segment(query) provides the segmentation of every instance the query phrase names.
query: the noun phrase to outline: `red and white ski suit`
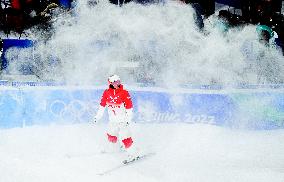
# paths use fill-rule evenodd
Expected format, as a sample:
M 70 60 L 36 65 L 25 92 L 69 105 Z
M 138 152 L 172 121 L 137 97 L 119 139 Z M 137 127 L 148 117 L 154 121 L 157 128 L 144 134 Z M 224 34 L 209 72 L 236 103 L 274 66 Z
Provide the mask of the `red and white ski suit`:
M 95 119 L 99 120 L 102 116 L 105 108 L 106 106 L 108 110 L 109 122 L 109 128 L 107 134 L 109 142 L 116 143 L 118 139 L 121 139 L 123 144 L 126 149 L 130 148 L 133 142 L 128 126 L 129 122 L 131 122 L 132 117 L 132 113 L 133 107 L 131 98 L 128 92 L 128 91 L 123 89 L 123 85 L 120 85 L 120 87 L 116 89 L 109 88 L 105 90 L 102 96 L 99 109 Z

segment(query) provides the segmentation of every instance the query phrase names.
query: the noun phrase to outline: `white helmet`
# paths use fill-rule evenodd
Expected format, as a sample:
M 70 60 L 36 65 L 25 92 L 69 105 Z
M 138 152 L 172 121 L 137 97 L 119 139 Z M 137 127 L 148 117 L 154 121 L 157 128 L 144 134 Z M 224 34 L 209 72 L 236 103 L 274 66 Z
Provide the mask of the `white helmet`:
M 119 76 L 114 74 L 115 75 L 111 75 L 108 79 L 108 82 L 111 83 L 118 81 L 120 81 L 120 77 Z

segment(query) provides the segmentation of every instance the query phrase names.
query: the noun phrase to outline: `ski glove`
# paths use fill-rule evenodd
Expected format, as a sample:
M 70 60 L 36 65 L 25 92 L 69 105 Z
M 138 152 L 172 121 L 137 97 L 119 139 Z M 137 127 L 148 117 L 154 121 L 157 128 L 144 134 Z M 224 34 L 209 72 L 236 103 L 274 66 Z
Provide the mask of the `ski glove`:
M 104 107 L 100 105 L 97 113 L 95 117 L 94 118 L 93 122 L 95 123 L 99 121 L 102 117 L 104 112 L 105 107 Z

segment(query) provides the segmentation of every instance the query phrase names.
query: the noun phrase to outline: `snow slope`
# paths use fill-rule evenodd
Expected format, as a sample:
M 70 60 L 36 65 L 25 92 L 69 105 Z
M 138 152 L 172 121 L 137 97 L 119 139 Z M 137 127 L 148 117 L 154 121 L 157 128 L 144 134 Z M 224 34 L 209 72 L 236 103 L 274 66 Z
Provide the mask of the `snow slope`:
M 155 155 L 128 166 L 118 169 L 105 176 L 101 176 L 97 174 L 120 164 L 127 154 L 120 152 L 102 154 L 101 150 L 107 146 L 105 134 L 106 124 L 95 125 L 89 124 L 65 125 L 35 126 L 24 128 L 17 128 L 6 130 L 0 130 L 0 182 L 97 182 L 134 182 L 207 182 L 282 182 L 284 178 L 284 130 L 256 131 L 248 131 L 234 130 L 210 125 L 188 124 L 140 124 L 132 123 L 132 128 L 135 142 L 142 152 L 155 152 Z

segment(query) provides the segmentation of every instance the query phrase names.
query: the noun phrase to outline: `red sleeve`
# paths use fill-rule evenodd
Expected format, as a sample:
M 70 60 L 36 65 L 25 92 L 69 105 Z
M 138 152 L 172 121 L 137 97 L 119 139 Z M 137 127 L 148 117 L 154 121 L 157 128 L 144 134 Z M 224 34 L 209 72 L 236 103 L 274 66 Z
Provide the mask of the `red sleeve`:
M 124 97 L 124 104 L 126 109 L 130 109 L 134 107 L 133 106 L 130 94 L 129 95 L 128 91 L 125 90 Z
M 106 106 L 107 96 L 107 90 L 105 90 L 102 96 L 101 100 L 100 105 L 104 107 Z

